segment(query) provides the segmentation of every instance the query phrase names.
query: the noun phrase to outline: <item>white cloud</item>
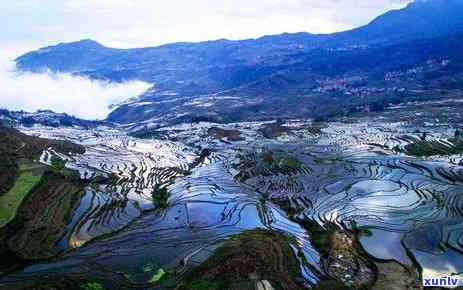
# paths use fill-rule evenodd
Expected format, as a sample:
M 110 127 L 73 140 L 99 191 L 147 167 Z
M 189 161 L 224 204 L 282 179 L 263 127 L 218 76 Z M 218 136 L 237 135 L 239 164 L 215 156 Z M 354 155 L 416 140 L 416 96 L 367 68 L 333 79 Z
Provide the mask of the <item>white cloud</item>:
M 264 35 L 305 31 L 313 33 L 328 33 L 350 29 L 367 23 L 379 15 L 391 9 L 403 7 L 410 0 L 327 0 L 323 1 L 315 0 L 255 0 L 251 2 L 247 0 L 196 0 L 192 1 L 176 0 L 157 2 L 150 0 L 131 1 L 127 0 L 118 0 L 113 4 L 107 4 L 107 0 L 75 0 L 72 15 L 83 14 L 89 15 L 98 13 L 98 20 L 90 25 L 100 27 L 100 31 L 92 31 L 88 29 L 86 35 L 110 46 L 127 47 L 155 45 L 178 41 L 200 41 L 224 38 L 233 39 L 256 38 Z M 118 18 L 117 22 L 111 21 Z
M 110 46 L 129 47 L 155 45 L 177 41 L 194 41 L 209 40 L 221 38 L 240 39 L 278 33 L 307 31 L 314 33 L 332 32 L 348 29 L 365 24 L 377 16 L 391 9 L 402 7 L 411 0 L 255 0 L 174 0 L 164 1 L 142 0 L 17 0 L 0 2 L 0 26 L 9 28 L 0 39 L 15 43 L 22 42 L 29 42 L 35 46 L 51 45 L 58 42 L 73 41 L 85 38 L 91 38 Z
M 0 26 L 9 28 L 3 30 L 0 39 L 0 50 L 10 46 L 16 49 L 27 46 L 27 52 L 43 46 L 87 38 L 92 38 L 108 46 L 121 47 L 152 46 L 175 41 L 198 41 L 224 38 L 235 39 L 252 38 L 270 34 L 306 31 L 314 33 L 334 32 L 351 28 L 365 24 L 380 14 L 391 9 L 402 7 L 411 0 L 255 0 L 174 0 L 164 1 L 142 0 L 18 0 L 14 1 L 0 1 Z M 104 118 L 109 111 L 107 106 L 113 102 L 138 95 L 150 85 L 140 82 L 133 82 L 122 84 L 110 84 L 64 74 L 55 75 L 50 73 L 17 75 L 11 72 L 12 65 L 0 59 L 0 107 L 7 107 L 13 109 L 51 109 L 61 112 L 66 112 L 88 118 Z M 18 51 L 13 56 L 21 55 Z
M 83 77 L 79 77 L 64 73 L 56 74 L 49 72 L 45 72 L 40 74 L 30 73 L 19 73 L 15 71 L 14 63 L 8 58 L 3 57 L 0 61 L 0 107 L 15 110 L 20 110 L 35 111 L 39 109 L 49 109 L 58 112 L 65 112 L 82 118 L 93 119 L 104 119 L 110 111 L 110 105 L 138 96 L 146 91 L 151 85 L 140 81 L 132 81 L 124 83 L 111 83 L 93 80 Z

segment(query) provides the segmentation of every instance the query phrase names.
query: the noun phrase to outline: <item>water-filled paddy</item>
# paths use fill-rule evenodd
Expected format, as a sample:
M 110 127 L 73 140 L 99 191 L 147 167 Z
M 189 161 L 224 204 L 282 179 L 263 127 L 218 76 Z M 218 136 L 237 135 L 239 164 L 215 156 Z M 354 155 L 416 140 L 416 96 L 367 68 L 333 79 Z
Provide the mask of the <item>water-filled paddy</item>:
M 79 171 L 82 178 L 104 175 L 111 178 L 111 182 L 87 187 L 68 218 L 56 247 L 61 250 L 52 258 L 38 262 L 25 261 L 18 269 L 0 277 L 0 289 L 27 289 L 38 283 L 74 281 L 77 286 L 94 280 L 109 289 L 155 289 L 174 289 L 190 271 L 208 259 L 227 240 L 256 229 L 266 230 L 285 236 L 299 265 L 298 284 L 309 288 L 322 280 L 335 279 L 344 274 L 343 283 L 350 285 L 357 283 L 348 271 L 333 272 L 331 265 L 337 262 L 343 265 L 347 260 L 330 258 L 335 242 L 331 241 L 332 248 L 326 254 L 318 244 L 321 231 L 346 232 L 351 236 L 337 236 L 350 241 L 359 248 L 352 261 L 362 256 L 372 260 L 364 263 L 378 278 L 391 262 L 407 270 L 410 281 L 418 281 L 420 273 L 444 272 L 457 274 L 463 272 L 463 168 L 457 164 L 462 159 L 459 155 L 416 158 L 397 148 L 403 148 L 414 139 L 402 136 L 420 137 L 420 133 L 404 124 L 352 123 L 333 123 L 320 130 L 309 130 L 305 121 L 285 124 L 292 129 L 273 139 L 265 138 L 259 131 L 263 123 L 243 123 L 223 126 L 241 132 L 241 138 L 229 141 L 225 136 L 208 136 L 208 130 L 213 124 L 185 125 L 161 129 L 165 140 L 145 140 L 129 137 L 122 131 L 106 129 L 94 130 L 31 128 L 23 131 L 51 138 L 64 138 L 86 146 L 84 155 L 69 155 L 66 166 Z M 430 139 L 451 138 L 437 130 L 429 134 Z M 164 201 L 157 200 L 164 192 L 168 193 Z M 373 289 L 381 289 L 378 282 L 372 284 Z

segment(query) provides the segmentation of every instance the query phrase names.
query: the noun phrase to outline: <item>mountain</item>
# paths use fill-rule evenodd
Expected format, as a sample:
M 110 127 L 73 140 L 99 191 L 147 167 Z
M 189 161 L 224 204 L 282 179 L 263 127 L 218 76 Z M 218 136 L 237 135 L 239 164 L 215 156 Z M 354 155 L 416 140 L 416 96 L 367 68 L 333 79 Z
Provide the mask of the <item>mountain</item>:
M 403 9 L 395 10 L 390 11 L 378 17 L 367 25 L 353 30 L 339 33 L 333 35 L 337 41 L 347 44 L 349 43 L 354 44 L 363 43 L 376 44 L 381 42 L 390 44 L 394 42 L 411 40 L 412 39 L 437 37 L 443 35 L 461 32 L 463 29 L 463 1 L 457 0 L 416 0 Z
M 18 124 L 27 127 L 38 125 L 53 127 L 70 127 L 91 128 L 95 128 L 99 126 L 111 126 L 113 125 L 105 121 L 97 121 L 80 119 L 65 113 L 58 113 L 48 110 L 41 110 L 34 112 L 16 111 L 12 111 L 5 109 L 0 109 L 0 125 L 5 125 L 9 126 Z
M 155 88 L 147 92 L 136 101 L 119 106 L 109 116 L 110 121 L 123 123 L 144 122 L 148 123 L 179 122 L 202 119 L 220 121 L 256 120 L 283 117 L 299 118 L 306 117 L 324 117 L 359 110 L 384 107 L 389 102 L 397 102 L 456 94 L 461 83 L 460 74 L 463 25 L 463 2 L 455 0 L 429 0 L 410 3 L 407 7 L 385 13 L 363 27 L 339 33 L 318 35 L 306 33 L 285 34 L 238 41 L 220 40 L 197 43 L 176 43 L 155 47 L 128 49 L 117 49 L 105 47 L 91 40 L 86 40 L 43 48 L 20 57 L 15 61 L 19 70 L 36 72 L 46 69 L 85 75 L 92 78 L 119 82 L 127 80 L 138 79 L 155 84 Z

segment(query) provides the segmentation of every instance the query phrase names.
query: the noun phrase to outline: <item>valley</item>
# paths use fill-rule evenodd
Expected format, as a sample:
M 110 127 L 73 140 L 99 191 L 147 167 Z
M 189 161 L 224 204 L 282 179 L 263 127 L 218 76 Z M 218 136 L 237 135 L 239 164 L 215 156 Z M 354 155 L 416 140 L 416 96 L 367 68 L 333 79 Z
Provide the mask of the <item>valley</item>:
M 39 48 L 18 56 L 0 77 L 0 290 L 128 290 L 132 289 L 179 290 L 438 290 L 441 285 L 463 290 L 463 48 L 463 0 L 366 1 L 329 1 L 323 4 L 307 1 L 258 1 L 234 5 L 205 0 L 188 3 L 140 1 L 27 1 L 5 5 L 3 21 L 22 16 L 10 28 L 0 48 L 17 51 L 36 43 Z M 234 40 L 223 39 L 162 44 L 167 39 L 210 39 L 211 35 L 232 35 Z M 332 33 L 285 32 L 319 25 L 319 29 Z
M 137 80 L 152 84 L 151 88 L 140 96 L 114 105 L 106 121 L 122 124 L 159 124 L 163 126 L 200 120 L 221 123 L 232 123 L 246 121 L 264 121 L 277 118 L 327 120 L 357 112 L 381 111 L 390 106 L 408 102 L 448 99 L 461 96 L 463 61 L 461 52 L 463 48 L 463 3 L 459 0 L 412 1 L 404 8 L 387 12 L 365 25 L 351 30 L 331 34 L 287 33 L 265 36 L 254 39 L 232 40 L 225 39 L 195 43 L 181 42 L 152 47 L 121 49 L 108 47 L 90 39 L 44 47 L 20 56 L 15 60 L 18 71 L 39 73 L 45 71 L 67 73 L 92 79 L 120 83 Z
M 28 195 L 21 204 L 14 222 L 2 227 L 2 240 L 7 241 L 7 263 L 3 262 L 0 289 L 80 289 L 91 285 L 105 289 L 295 289 L 315 287 L 321 289 L 421 289 L 420 275 L 438 272 L 458 275 L 463 271 L 462 256 L 462 153 L 454 133 L 462 125 L 455 101 L 405 105 L 371 116 L 365 113 L 327 123 L 299 120 L 233 123 L 229 124 L 188 123 L 158 128 L 137 138 L 127 128 L 102 126 L 91 129 L 72 127 L 51 128 L 39 125 L 19 128 L 25 134 L 53 140 L 65 140 L 84 147 L 86 153 L 66 154 L 47 147 L 33 164 L 47 166 L 57 159 L 65 161 L 65 169 L 76 173 L 79 181 L 47 178 L 48 201 L 39 187 Z M 257 253 L 269 247 L 277 255 L 268 261 Z M 440 144 L 438 154 L 412 154 L 436 145 Z M 234 248 L 241 243 L 254 249 L 247 254 Z M 248 270 L 240 273 L 243 259 Z M 226 267 L 215 274 L 218 264 Z

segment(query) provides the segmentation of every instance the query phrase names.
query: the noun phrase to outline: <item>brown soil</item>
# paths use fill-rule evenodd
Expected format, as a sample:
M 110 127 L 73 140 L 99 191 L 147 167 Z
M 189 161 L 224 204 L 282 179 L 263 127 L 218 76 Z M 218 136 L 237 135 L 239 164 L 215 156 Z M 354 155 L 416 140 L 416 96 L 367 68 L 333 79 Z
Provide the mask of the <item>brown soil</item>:
M 345 284 L 351 286 L 356 289 L 369 289 L 375 283 L 376 268 L 374 264 L 364 257 L 363 253 L 359 249 L 357 239 L 355 235 L 339 231 L 333 231 L 329 237 L 329 246 L 330 248 L 328 256 L 326 260 L 326 270 L 329 275 L 337 281 L 341 281 Z
M 263 230 L 253 230 L 242 233 L 223 243 L 208 260 L 190 273 L 178 289 L 184 290 L 189 289 L 239 289 L 254 289 L 256 282 L 262 280 L 268 280 L 274 289 L 296 290 L 303 289 L 297 282 L 299 273 L 299 265 L 297 260 L 293 254 L 290 247 L 288 238 L 277 233 Z
M 372 290 L 415 290 L 424 289 L 418 284 L 420 284 L 417 273 L 412 269 L 407 269 L 399 264 L 395 262 L 386 262 L 384 263 L 376 263 L 378 271 L 378 275 L 377 280 Z
M 83 193 L 83 184 L 78 181 L 68 180 L 49 172 L 44 174 L 41 182 L 31 193 L 20 208 L 16 217 L 6 230 L 5 238 L 9 250 L 22 260 L 41 259 L 45 259 L 55 256 L 60 250 L 56 247 L 56 243 L 64 233 L 64 229 L 70 218 L 72 212 L 77 205 Z
M 241 133 L 239 130 L 228 130 L 216 127 L 212 127 L 208 129 L 208 136 L 209 136 L 215 139 L 226 139 L 229 141 L 239 141 L 243 140 L 243 136 L 242 138 Z

